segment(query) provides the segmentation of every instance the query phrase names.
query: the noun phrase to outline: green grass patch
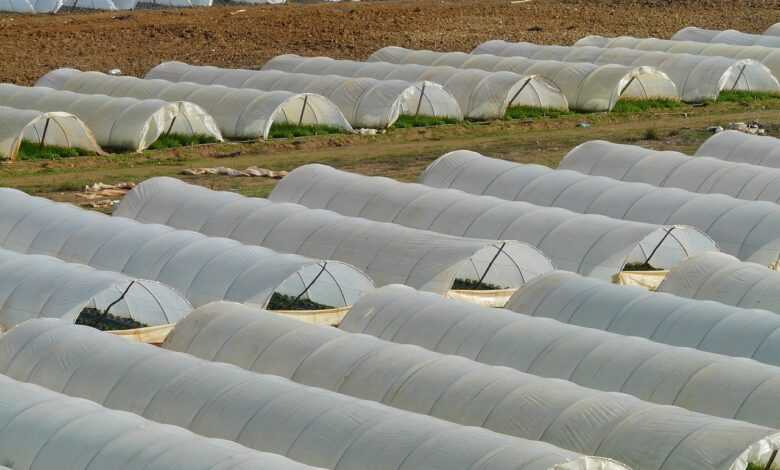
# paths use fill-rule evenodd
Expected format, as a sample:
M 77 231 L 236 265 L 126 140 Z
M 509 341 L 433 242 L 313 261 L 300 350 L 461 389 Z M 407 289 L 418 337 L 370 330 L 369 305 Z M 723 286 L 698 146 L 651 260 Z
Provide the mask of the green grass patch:
M 148 149 L 155 150 L 159 150 L 190 146 L 204 144 L 217 143 L 218 141 L 214 137 L 206 135 L 186 135 L 173 133 L 161 136 L 158 140 L 151 145 Z
M 458 120 L 452 118 L 428 116 L 424 116 L 400 115 L 399 117 L 392 127 L 397 128 L 408 128 L 425 127 L 438 126 L 450 124 L 455 124 L 459 122 Z
M 298 125 L 286 123 L 273 123 L 268 137 L 272 139 L 287 138 L 304 137 L 320 135 L 339 134 L 346 133 L 343 129 L 328 126 L 308 125 Z
M 780 94 L 768 92 L 758 92 L 734 90 L 729 90 L 720 92 L 717 102 L 731 102 L 748 104 L 758 102 L 776 100 L 780 99 Z
M 504 118 L 508 120 L 529 119 L 552 118 L 558 118 L 564 116 L 568 116 L 577 114 L 571 111 L 559 109 L 524 106 L 516 106 L 508 108 Z
M 622 99 L 617 102 L 612 110 L 613 113 L 640 113 L 648 111 L 672 109 L 680 108 L 684 105 L 680 101 L 669 99 L 649 99 L 645 100 L 633 99 Z
M 92 153 L 76 148 L 72 148 L 53 146 L 41 146 L 40 144 L 28 141 L 23 141 L 20 146 L 18 157 L 19 160 L 54 160 L 58 159 L 93 155 Z

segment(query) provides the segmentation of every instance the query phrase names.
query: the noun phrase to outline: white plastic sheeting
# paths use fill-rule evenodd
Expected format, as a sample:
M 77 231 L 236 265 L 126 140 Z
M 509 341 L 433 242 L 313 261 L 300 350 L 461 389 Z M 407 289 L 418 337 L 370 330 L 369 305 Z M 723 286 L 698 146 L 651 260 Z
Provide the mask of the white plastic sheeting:
M 88 95 L 56 90 L 44 87 L 24 87 L 8 84 L 0 84 L 0 106 L 48 112 L 66 112 L 77 116 L 92 130 L 97 141 L 103 148 L 123 149 L 141 152 L 166 133 L 193 135 L 206 135 L 223 140 L 215 120 L 198 106 L 187 102 L 170 103 L 162 100 L 141 100 L 130 98 L 117 98 L 100 95 Z
M 336 60 L 324 57 L 303 57 L 295 55 L 281 55 L 270 60 L 263 66 L 263 70 L 280 70 L 289 72 L 322 75 L 336 75 L 350 77 L 365 77 L 383 80 L 401 80 L 413 82 L 428 81 L 440 84 L 455 97 L 465 117 L 473 119 L 496 119 L 503 118 L 508 108 L 515 106 L 525 106 L 558 109 L 568 109 L 568 104 L 562 92 L 546 79 L 533 75 L 521 75 L 510 72 L 490 72 L 474 69 L 459 69 L 452 67 L 436 67 L 417 65 L 402 65 L 383 62 L 361 62 L 346 60 Z
M 22 142 L 26 141 L 42 145 L 76 148 L 95 153 L 101 154 L 102 150 L 96 142 L 91 130 L 77 117 L 68 113 L 54 112 L 47 113 L 31 110 L 22 110 L 0 106 L 0 159 L 15 160 Z
M 595 215 L 584 215 L 565 210 L 542 207 L 520 202 L 512 202 L 490 197 L 479 197 L 459 191 L 437 189 L 424 185 L 398 182 L 387 178 L 369 177 L 341 171 L 322 165 L 308 165 L 297 168 L 278 184 L 268 198 L 275 202 L 291 202 L 317 209 L 326 209 L 348 216 L 359 217 L 457 236 L 498 240 L 518 240 L 535 246 L 548 256 L 556 267 L 606 279 L 621 271 L 627 262 L 647 262 L 658 267 L 672 266 L 691 254 L 716 249 L 712 240 L 697 230 L 682 226 L 663 226 L 623 221 Z
M 717 43 L 746 46 L 753 46 L 780 47 L 780 37 L 757 34 L 753 34 L 742 32 L 735 30 L 714 30 L 695 27 L 686 27 L 675 33 L 670 40 L 681 41 L 690 41 L 708 43 Z
M 371 78 L 351 78 L 334 75 L 314 75 L 293 73 L 276 70 L 227 69 L 208 66 L 197 66 L 176 62 L 165 62 L 151 69 L 146 75 L 145 79 L 161 79 L 177 82 L 190 82 L 210 85 L 214 84 L 237 88 L 247 88 L 261 90 L 282 90 L 315 93 L 324 96 L 336 104 L 353 127 L 382 128 L 390 127 L 401 115 L 442 117 L 461 120 L 464 116 L 456 99 L 439 84 L 427 81 L 413 83 L 401 80 L 379 80 Z
M 110 307 L 109 314 L 132 319 L 147 325 L 160 325 L 174 323 L 183 318 L 192 310 L 191 305 L 172 289 L 157 282 L 129 278 L 116 272 L 100 271 L 81 264 L 66 263 L 56 258 L 40 255 L 27 255 L 0 249 L 0 329 L 5 330 L 31 318 L 52 317 L 74 322 L 84 308 L 90 307 L 105 311 Z
M 180 229 L 192 230 L 209 236 L 230 238 L 246 244 L 263 246 L 281 252 L 298 254 L 315 258 L 340 260 L 361 269 L 378 285 L 398 283 L 443 294 L 450 290 L 455 279 L 482 281 L 506 288 L 517 288 L 534 277 L 554 270 L 551 263 L 538 249 L 522 243 L 458 238 L 392 224 L 376 222 L 360 218 L 343 216 L 331 211 L 314 210 L 292 203 L 273 203 L 267 199 L 249 198 L 230 192 L 218 192 L 171 178 L 153 178 L 140 184 L 125 196 L 113 214 L 146 223 L 158 223 Z
M 773 36 L 780 36 L 780 23 L 776 23 L 767 28 L 767 30 L 762 34 L 766 35 Z
M 780 366 L 780 315 L 764 310 L 740 308 L 717 302 L 685 298 L 663 293 L 651 292 L 639 287 L 617 285 L 595 279 L 582 277 L 570 272 L 557 271 L 537 278 L 513 295 L 505 308 L 528 315 L 551 318 L 564 323 L 609 331 L 617 334 L 644 337 L 656 342 L 685 347 L 736 357 L 746 357 L 771 365 Z
M 560 89 L 565 96 L 571 109 L 590 112 L 611 110 L 620 98 L 643 99 L 656 98 L 679 99 L 676 86 L 666 74 L 651 67 L 629 67 L 613 64 L 601 65 L 545 60 L 536 60 L 519 57 L 502 57 L 485 54 L 473 55 L 461 52 L 440 52 L 406 49 L 398 47 L 385 47 L 372 54 L 368 61 L 381 61 L 400 64 L 414 64 L 436 66 L 450 66 L 466 69 L 479 69 L 492 72 L 507 71 L 525 75 L 536 75 L 544 77 Z
M 454 188 L 477 194 L 489 195 L 512 200 L 520 200 L 535 204 L 565 208 L 576 212 L 595 213 L 617 218 L 659 224 L 688 224 L 705 232 L 717 243 L 720 250 L 744 260 L 754 261 L 766 265 L 773 265 L 780 257 L 780 205 L 763 201 L 746 201 L 719 194 L 698 194 L 675 188 L 660 188 L 641 183 L 622 182 L 611 178 L 592 176 L 569 170 L 554 170 L 544 166 L 520 164 L 486 157 L 470 151 L 455 151 L 441 157 L 429 166 L 420 178 L 424 184 L 442 188 Z
M 745 90 L 761 92 L 780 92 L 780 84 L 770 69 L 760 63 L 747 58 L 739 60 L 722 57 L 709 57 L 697 55 L 644 50 L 623 47 L 621 42 L 610 48 L 598 41 L 591 43 L 586 38 L 578 42 L 575 47 L 565 46 L 539 45 L 525 42 L 513 43 L 498 40 L 485 42 L 474 50 L 472 54 L 492 54 L 500 56 L 518 56 L 536 59 L 555 60 L 570 62 L 588 62 L 598 64 L 619 64 L 631 66 L 651 66 L 666 73 L 674 82 L 682 100 L 692 102 L 717 99 L 721 90 Z M 667 51 L 671 52 L 689 52 L 687 51 Z
M 452 355 L 444 355 L 418 347 L 387 342 L 371 336 L 347 333 L 333 328 L 303 324 L 298 320 L 280 317 L 268 312 L 257 312 L 239 304 L 218 302 L 200 308 L 175 328 L 162 347 L 188 353 L 206 360 L 231 363 L 259 373 L 279 375 L 305 385 L 314 386 L 466 425 L 482 427 L 517 437 L 538 440 L 589 455 L 596 453 L 604 457 L 616 459 L 635 469 L 657 470 L 661 468 L 730 469 L 737 458 L 756 442 L 777 432 L 767 428 L 695 413 L 679 408 L 647 403 L 629 395 L 595 391 L 561 380 L 543 378 L 502 367 L 492 367 Z M 653 442 L 658 452 L 647 453 L 648 442 Z M 646 416 L 652 416 L 656 425 L 647 425 Z M 692 432 L 700 437 L 694 441 L 687 439 Z M 768 439 L 780 443 L 779 435 Z
M 715 134 L 704 142 L 694 154 L 698 156 L 708 156 L 732 162 L 740 162 L 765 167 L 780 168 L 780 139 L 773 137 L 752 135 L 742 132 L 729 130 Z
M 189 102 L 198 105 L 212 116 L 223 134 L 227 137 L 237 139 L 268 138 L 273 123 L 289 123 L 295 125 L 324 125 L 352 132 L 352 128 L 338 108 L 325 97 L 310 93 L 294 93 L 282 91 L 263 92 L 258 90 L 230 88 L 216 85 L 211 86 L 189 83 L 175 83 L 163 80 L 147 80 L 125 76 L 114 76 L 96 72 L 82 72 L 72 69 L 57 69 L 43 76 L 35 85 L 85 94 L 144 99 L 157 99 L 170 102 Z
M 468 427 L 317 388 L 301 385 L 277 376 L 256 374 L 233 365 L 212 362 L 148 345 L 130 342 L 92 329 L 51 321 L 36 320 L 25 323 L 0 338 L 0 370 L 17 379 L 28 381 L 71 396 L 89 399 L 113 409 L 128 411 L 157 422 L 182 426 L 198 434 L 230 440 L 256 450 L 280 454 L 302 463 L 332 469 L 424 469 L 565 470 L 619 470 L 626 467 L 605 459 L 586 457 L 545 443 L 515 438 L 474 427 Z
M 132 277 L 155 280 L 175 288 L 195 306 L 217 300 L 230 300 L 266 306 L 274 292 L 293 296 L 304 295 L 324 305 L 339 307 L 349 305 L 372 285 L 369 279 L 354 267 L 335 261 L 320 261 L 296 255 L 280 254 L 266 248 L 247 246 L 233 240 L 207 237 L 201 234 L 158 225 L 144 224 L 126 218 L 114 217 L 37 197 L 33 197 L 14 189 L 2 188 L 0 194 L 0 246 L 21 253 L 50 255 L 67 261 L 86 264 L 97 269 L 120 272 Z
M 563 323 L 547 318 L 533 317 L 502 309 L 492 309 L 447 299 L 401 286 L 388 286 L 360 298 L 339 327 L 350 332 L 367 334 L 397 343 L 417 345 L 440 353 L 460 355 L 482 363 L 508 367 L 539 376 L 563 379 L 598 390 L 626 393 L 649 402 L 677 406 L 702 413 L 776 428 L 780 423 L 780 409 L 774 404 L 780 390 L 780 368 L 743 358 L 737 358 L 652 342 L 643 338 L 622 335 Z
M 711 194 L 725 194 L 739 199 L 780 203 L 780 171 L 755 165 L 731 162 L 703 156 L 693 158 L 681 153 L 672 151 L 658 151 L 637 146 L 618 144 L 602 141 L 589 141 L 576 147 L 567 154 L 559 164 L 560 169 L 572 170 L 589 175 L 604 176 L 623 181 L 639 182 L 661 187 L 679 188 L 698 193 Z
M 134 469 L 155 470 L 185 469 L 190 470 L 313 470 L 313 468 L 273 454 L 258 452 L 231 442 L 199 436 L 178 427 L 154 423 L 132 413 L 110 410 L 90 401 L 66 396 L 29 383 L 18 382 L 0 374 L 0 456 L 0 461 L 18 470 L 38 469 L 101 470 Z
M 694 256 L 674 267 L 659 286 L 658 291 L 695 299 L 706 299 L 740 307 L 762 309 L 780 313 L 780 273 L 757 264 L 742 262 L 735 258 L 721 253 L 705 253 Z
M 594 46 L 604 48 L 615 48 L 648 51 L 658 51 L 679 54 L 693 54 L 701 57 L 710 56 L 724 57 L 739 61 L 740 69 L 749 62 L 762 64 L 776 77 L 780 77 L 780 49 L 758 46 L 745 46 L 722 44 L 713 44 L 690 41 L 677 41 L 652 38 L 638 38 L 628 37 L 608 38 L 597 36 L 589 36 L 578 41 L 574 46 Z M 744 72 L 739 69 L 740 79 L 751 85 L 747 88 L 741 88 L 753 91 L 770 91 L 775 93 L 779 91 L 767 88 L 768 82 L 758 81 L 760 77 L 752 72 L 745 68 Z M 730 81 L 739 74 L 733 73 Z M 731 85 L 727 89 L 732 89 Z M 744 77 L 746 72 L 748 76 Z

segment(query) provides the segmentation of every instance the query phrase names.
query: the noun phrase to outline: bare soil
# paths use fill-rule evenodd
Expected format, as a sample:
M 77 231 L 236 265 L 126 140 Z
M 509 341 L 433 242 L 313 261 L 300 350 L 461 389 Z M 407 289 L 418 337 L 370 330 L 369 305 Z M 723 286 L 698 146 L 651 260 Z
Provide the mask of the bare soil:
M 547 43 L 569 44 L 588 34 L 668 37 L 680 28 L 688 25 L 759 32 L 780 19 L 780 1 L 682 0 L 531 0 L 520 3 L 508 0 L 405 0 L 393 1 L 344 2 L 335 4 L 233 5 L 201 9 L 143 10 L 132 12 L 74 13 L 32 16 L 0 15 L 0 81 L 30 84 L 52 69 L 62 67 L 104 71 L 115 68 L 139 76 L 161 61 L 179 60 L 197 64 L 257 68 L 269 58 L 282 53 L 291 53 L 362 59 L 380 47 L 391 45 L 442 50 L 470 50 L 482 41 L 499 38 Z

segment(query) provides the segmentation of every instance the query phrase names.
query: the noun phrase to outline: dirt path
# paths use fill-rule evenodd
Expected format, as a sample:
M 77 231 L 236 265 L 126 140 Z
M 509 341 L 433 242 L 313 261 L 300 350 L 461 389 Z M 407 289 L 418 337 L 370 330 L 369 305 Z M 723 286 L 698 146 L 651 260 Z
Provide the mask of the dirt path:
M 398 1 L 276 6 L 257 6 L 235 5 L 205 9 L 162 10 L 113 13 L 88 13 L 30 16 L 0 15 L 0 80 L 28 84 L 54 68 L 65 67 L 104 71 L 115 68 L 137 75 L 166 59 L 234 67 L 256 67 L 272 56 L 283 53 L 315 54 L 346 58 L 364 58 L 378 48 L 389 45 L 446 50 L 469 50 L 482 41 L 495 38 L 566 44 L 588 34 L 654 36 L 667 37 L 686 25 L 759 31 L 780 20 L 780 1 L 684 0 L 533 0 L 516 4 L 509 0 L 408 0 Z

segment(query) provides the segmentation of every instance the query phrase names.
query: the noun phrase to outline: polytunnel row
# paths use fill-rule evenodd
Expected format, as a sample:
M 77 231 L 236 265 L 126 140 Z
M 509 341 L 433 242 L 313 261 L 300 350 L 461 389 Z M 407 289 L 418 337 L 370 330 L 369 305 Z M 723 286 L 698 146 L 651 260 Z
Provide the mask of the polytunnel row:
M 626 36 L 614 38 L 609 38 L 598 36 L 588 36 L 576 42 L 574 47 L 588 47 L 592 46 L 610 49 L 619 48 L 620 51 L 641 50 L 641 54 L 667 53 L 680 54 L 694 54 L 700 58 L 717 57 L 721 60 L 737 60 L 740 68 L 750 63 L 761 64 L 776 77 L 780 77 L 780 50 L 770 47 L 704 43 L 692 41 L 680 41 L 651 38 L 635 38 Z M 751 73 L 744 79 L 747 84 L 759 85 L 741 89 L 753 91 L 769 91 L 777 93 L 777 89 L 772 89 L 765 84 L 754 80 L 760 77 Z M 727 81 L 731 82 L 737 73 L 743 74 L 741 70 L 732 70 Z
M 734 30 L 714 30 L 695 27 L 686 27 L 676 32 L 671 38 L 671 40 L 678 41 L 689 41 L 707 43 L 718 43 L 745 46 L 755 46 L 780 47 L 780 37 L 770 35 L 754 34 L 746 33 Z
M 198 106 L 187 102 L 169 102 L 151 99 L 117 98 L 100 95 L 88 95 L 56 90 L 44 87 L 25 87 L 7 84 L 0 84 L 0 106 L 44 112 L 63 112 L 75 115 L 92 131 L 97 143 L 105 149 L 124 149 L 134 151 L 141 151 L 148 147 L 165 134 L 205 135 L 221 141 L 222 136 L 214 119 Z
M 729 130 L 718 133 L 707 139 L 698 149 L 694 155 L 699 156 L 706 156 L 732 162 L 747 163 L 764 167 L 780 168 L 780 139 L 768 136 L 760 136 L 752 135 L 742 132 Z
M 163 80 L 147 80 L 125 76 L 118 77 L 97 72 L 82 72 L 72 69 L 58 69 L 45 75 L 37 82 L 36 87 L 44 87 L 89 95 L 103 95 L 122 98 L 155 99 L 169 102 L 192 103 L 211 115 L 224 136 L 236 139 L 268 138 L 273 124 L 284 124 L 325 126 L 348 131 L 353 129 L 338 108 L 323 96 L 309 93 L 294 93 L 283 91 L 264 91 L 187 83 L 174 83 Z
M 759 264 L 742 262 L 734 257 L 721 253 L 712 252 L 693 256 L 672 268 L 659 287 L 657 291 L 690 298 L 711 300 L 730 305 L 746 308 L 755 308 L 768 310 L 780 315 L 780 293 L 777 287 L 780 282 L 780 273 Z M 767 329 L 766 334 L 772 333 Z M 747 329 L 748 325 L 742 326 Z
M 376 290 L 360 299 L 345 318 L 340 327 L 343 331 L 366 334 L 396 343 L 416 345 L 437 352 L 462 356 L 485 364 L 507 367 L 538 376 L 565 380 L 596 390 L 624 393 L 652 403 L 676 406 L 701 413 L 776 428 L 780 425 L 780 412 L 774 404 L 780 390 L 780 368 L 745 358 L 732 357 L 653 342 L 646 339 L 562 323 L 549 318 L 535 317 L 507 310 L 477 306 L 414 290 L 405 286 L 388 286 Z
M 441 157 L 430 165 L 421 176 L 421 182 L 434 187 L 459 189 L 476 194 L 495 196 L 509 200 L 520 200 L 538 205 L 560 207 L 576 212 L 600 214 L 617 218 L 659 224 L 688 224 L 705 232 L 717 243 L 721 251 L 731 254 L 742 260 L 753 261 L 767 266 L 774 265 L 780 257 L 780 206 L 766 201 L 746 201 L 719 194 L 698 194 L 675 188 L 660 188 L 641 183 L 623 182 L 611 178 L 592 176 L 569 170 L 555 170 L 539 165 L 522 164 L 486 157 L 470 151 L 455 151 Z
M 535 59 L 602 64 L 620 64 L 630 66 L 651 66 L 665 73 L 674 81 L 681 99 L 688 102 L 695 102 L 717 99 L 722 90 L 741 90 L 759 92 L 780 92 L 780 84 L 771 69 L 759 62 L 745 58 L 731 58 L 694 55 L 698 52 L 670 50 L 659 51 L 641 50 L 630 48 L 623 42 L 610 43 L 614 48 L 609 47 L 602 41 L 586 38 L 581 40 L 574 46 L 539 45 L 525 42 L 515 43 L 499 40 L 488 41 L 475 48 L 472 54 L 487 54 L 512 57 L 517 56 Z M 685 54 L 677 52 L 692 52 Z
M 430 66 L 450 66 L 463 69 L 478 69 L 493 72 L 506 71 L 528 76 L 533 75 L 544 77 L 560 89 L 565 96 L 571 109 L 590 112 L 610 111 L 620 98 L 641 99 L 651 99 L 655 98 L 678 99 L 677 87 L 664 73 L 649 67 L 629 67 L 613 64 L 601 65 L 544 60 L 535 60 L 519 57 L 503 57 L 484 54 L 474 55 L 461 52 L 440 52 L 406 49 L 398 47 L 385 47 L 373 53 L 369 58 L 369 62 L 384 62 L 400 64 L 414 64 Z
M 588 175 L 603 176 L 622 181 L 645 183 L 656 187 L 679 188 L 695 193 L 712 194 L 723 194 L 739 199 L 751 201 L 766 201 L 780 204 L 780 170 L 741 163 L 736 163 L 703 156 L 693 158 L 682 153 L 671 151 L 659 151 L 631 145 L 618 144 L 602 141 L 590 141 L 579 145 L 569 152 L 560 162 L 559 169 L 576 171 Z
M 587 469 L 592 468 L 621 470 L 623 466 L 613 461 L 585 456 L 544 443 L 511 437 L 480 428 L 464 426 L 317 388 L 301 385 L 278 376 L 257 374 L 232 365 L 207 361 L 192 356 L 126 340 L 88 328 L 72 325 L 56 320 L 35 320 L 19 325 L 0 339 L 0 370 L 13 378 L 44 386 L 56 392 L 93 401 L 112 409 L 130 412 L 159 423 L 181 426 L 197 434 L 225 439 L 258 451 L 276 453 L 307 465 L 337 470 L 375 468 L 406 470 L 421 468 L 444 469 L 465 468 L 505 470 Z M 755 436 L 762 433 L 754 426 Z
M 144 224 L 126 218 L 114 217 L 37 197 L 13 189 L 3 188 L 0 192 L 0 247 L 22 253 L 50 255 L 67 261 L 85 264 L 97 269 L 119 272 L 131 277 L 158 281 L 174 288 L 195 306 L 216 300 L 231 300 L 266 307 L 276 294 L 306 298 L 329 307 L 341 307 L 349 305 L 364 292 L 372 287 L 371 281 L 356 268 L 337 261 L 316 260 L 296 255 L 278 253 L 266 248 L 247 246 L 233 240 L 207 237 L 201 234 L 158 225 Z
M 465 239 L 359 218 L 343 216 L 331 211 L 314 210 L 292 203 L 273 203 L 265 199 L 249 198 L 230 192 L 218 192 L 171 178 L 152 178 L 138 185 L 124 197 L 113 214 L 146 223 L 155 223 L 202 233 L 207 236 L 231 238 L 245 244 L 261 246 L 285 253 L 293 253 L 316 258 L 342 261 L 363 270 L 377 285 L 399 283 L 442 294 L 451 290 L 456 280 L 490 284 L 513 290 L 531 279 L 553 269 L 551 262 L 534 247 L 511 241 Z
M 557 271 L 533 280 L 510 298 L 505 308 L 526 315 L 549 318 L 572 325 L 603 330 L 620 335 L 643 337 L 655 342 L 681 347 L 687 347 L 727 356 L 744 357 L 780 367 L 780 314 L 780 303 L 772 306 L 762 302 L 748 302 L 738 307 L 710 300 L 696 300 L 711 298 L 713 291 L 704 288 L 695 299 L 677 296 L 691 296 L 691 291 L 683 291 L 682 286 L 691 287 L 679 281 L 677 272 L 693 262 L 697 267 L 705 256 L 694 256 L 672 269 L 673 275 L 663 289 L 678 295 L 650 291 L 640 287 L 618 285 L 564 271 Z M 743 295 L 752 285 L 733 275 L 724 274 L 720 286 L 736 290 L 736 297 Z M 715 279 L 709 279 L 708 283 L 715 284 Z M 762 294 L 761 299 L 773 298 Z M 747 263 L 740 263 L 743 269 Z
M 780 440 L 771 429 L 691 412 L 680 408 L 651 404 L 627 395 L 590 390 L 565 381 L 538 377 L 503 367 L 492 367 L 456 356 L 447 356 L 418 347 L 387 342 L 371 336 L 348 333 L 332 328 L 304 324 L 299 321 L 252 310 L 238 304 L 218 302 L 200 308 L 178 325 L 162 347 L 172 350 L 189 353 L 206 360 L 231 363 L 258 373 L 278 375 L 302 384 L 317 387 L 466 425 L 477 426 L 512 436 L 542 441 L 585 454 L 617 459 L 632 468 L 650 470 L 691 468 L 728 470 L 741 468 L 738 459 L 745 458 L 751 447 L 774 447 Z M 656 452 L 646 452 L 650 442 Z
M 465 70 L 452 67 L 434 67 L 418 65 L 402 65 L 383 62 L 362 62 L 347 60 L 339 60 L 323 57 L 306 57 L 290 54 L 275 57 L 264 64 L 261 69 L 321 75 L 337 75 L 347 77 L 364 77 L 382 80 L 402 80 L 412 82 L 427 81 L 438 83 L 456 99 L 464 116 L 471 119 L 502 119 L 510 107 L 525 106 L 555 109 L 568 109 L 568 104 L 564 95 L 550 81 L 535 75 L 520 75 L 510 72 L 489 72 L 482 70 L 471 69 Z
M 443 190 L 420 184 L 403 183 L 386 178 L 365 176 L 341 171 L 319 164 L 298 167 L 277 184 L 268 198 L 274 202 L 292 202 L 314 209 L 326 209 L 349 217 L 359 217 L 457 236 L 496 240 L 518 240 L 537 247 L 550 258 L 555 267 L 607 279 L 620 272 L 627 263 L 650 264 L 657 267 L 668 267 L 693 254 L 717 249 L 711 239 L 697 230 L 684 226 L 664 226 L 619 220 L 597 215 L 585 215 L 565 210 L 489 197 L 478 197 L 461 191 Z
M 221 85 L 229 87 L 262 90 L 283 90 L 300 93 L 314 93 L 324 96 L 338 107 L 353 127 L 382 128 L 390 127 L 400 116 L 430 116 L 461 120 L 463 114 L 455 98 L 440 85 L 429 81 L 415 82 L 400 80 L 380 80 L 362 77 L 352 78 L 335 75 L 314 75 L 271 70 L 230 69 L 207 66 L 195 66 L 177 62 L 165 62 L 151 69 L 146 75 L 145 79 L 160 79 L 176 82 L 189 82 L 207 85 Z
M 28 143 L 41 146 L 55 146 L 79 149 L 97 154 L 103 153 L 90 129 L 77 117 L 71 114 L 59 112 L 44 112 L 12 108 L 0 106 L 0 159 L 16 160 L 21 150 L 23 144 Z
M 37 385 L 18 382 L 4 375 L 0 375 L 0 444 L 0 462 L 18 469 L 114 470 L 121 469 L 169 470 L 173 468 L 195 470 L 258 470 L 305 470 L 314 468 L 274 454 L 257 452 L 227 441 L 202 437 L 177 427 L 155 423 L 134 414 L 110 410 L 90 401 L 65 396 Z M 4 470 L 10 467 L 0 466 Z
M 146 325 L 158 325 L 174 323 L 188 315 L 193 307 L 173 290 L 159 283 L 141 279 L 133 279 L 115 272 L 96 270 L 82 264 L 67 263 L 52 257 L 41 255 L 28 255 L 0 249 L 0 330 L 7 330 L 20 323 L 32 318 L 52 317 L 75 322 L 85 308 L 91 308 L 124 318 L 129 318 Z

